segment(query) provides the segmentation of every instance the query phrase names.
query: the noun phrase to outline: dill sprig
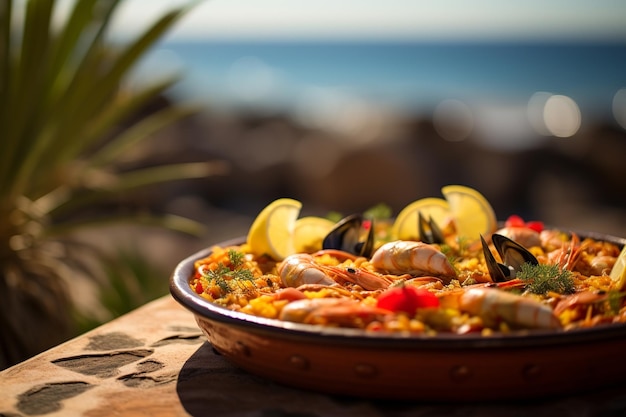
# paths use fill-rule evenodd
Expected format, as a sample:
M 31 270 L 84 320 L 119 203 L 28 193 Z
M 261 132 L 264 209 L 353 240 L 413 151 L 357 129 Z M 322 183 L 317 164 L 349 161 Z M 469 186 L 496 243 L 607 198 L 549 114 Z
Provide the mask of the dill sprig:
M 626 294 L 613 290 L 612 290 L 607 292 L 607 303 L 609 312 L 611 316 L 615 316 L 615 315 L 619 314 L 620 308 L 621 310 L 622 299 Z
M 469 238 L 462 236 L 458 236 L 456 240 L 457 240 L 458 248 L 459 253 L 463 253 L 468 252 L 471 241 Z
M 391 218 L 392 214 L 392 210 L 390 206 L 384 203 L 380 203 L 374 206 L 373 206 L 368 209 L 363 213 L 364 217 L 368 219 L 379 220 L 386 220 Z
M 249 282 L 255 287 L 254 276 L 251 270 L 245 268 L 245 259 L 243 253 L 230 248 L 227 253 L 228 255 L 228 266 L 220 262 L 214 270 L 204 269 L 202 272 L 203 277 L 210 282 L 214 282 L 220 289 L 225 294 L 231 293 L 237 289 L 244 291 L 248 288 L 243 282 Z
M 438 245 L 441 252 L 445 255 L 451 265 L 458 275 L 458 269 L 456 265 L 456 263 L 459 258 L 456 254 L 457 253 L 453 247 L 448 244 L 444 243 Z
M 570 294 L 575 292 L 574 282 L 571 276 L 571 272 L 567 270 L 558 268 L 558 265 L 548 265 L 546 264 L 532 265 L 528 263 L 521 265 L 520 270 L 517 274 L 517 277 L 526 283 L 528 292 L 543 295 L 549 292 L 555 292 L 561 294 Z

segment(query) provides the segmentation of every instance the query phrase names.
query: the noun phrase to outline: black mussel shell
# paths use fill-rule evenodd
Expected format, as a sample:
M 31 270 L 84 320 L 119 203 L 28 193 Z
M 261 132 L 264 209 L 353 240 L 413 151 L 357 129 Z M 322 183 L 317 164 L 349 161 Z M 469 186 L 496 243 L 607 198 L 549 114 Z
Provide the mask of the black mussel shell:
M 487 268 L 491 277 L 494 282 L 502 282 L 510 280 L 514 277 L 514 271 L 510 268 L 503 264 L 498 263 L 492 253 L 487 243 L 481 234 L 481 240 L 482 246 Z
M 491 252 L 484 238 L 481 235 L 481 241 L 487 267 L 494 282 L 501 282 L 513 279 L 523 264 L 528 263 L 533 265 L 537 265 L 538 261 L 535 256 L 522 246 L 509 238 L 499 234 L 492 234 L 492 241 L 496 249 L 502 260 L 502 263 L 498 263 Z
M 437 224 L 433 220 L 432 218 L 425 219 L 421 212 L 418 212 L 418 229 L 420 240 L 425 243 L 431 244 L 438 243 L 444 243 L 444 237 L 443 233 Z
M 358 214 L 353 214 L 339 221 L 323 240 L 322 245 L 322 249 L 336 249 L 360 256 L 369 257 L 373 254 L 374 240 L 374 224 L 372 220 L 368 231 L 365 240 L 361 240 L 363 233 L 363 223 L 364 219 L 362 215 Z
M 507 237 L 499 234 L 492 234 L 492 241 L 504 264 L 511 267 L 516 271 L 519 271 L 522 264 L 527 263 L 534 265 L 538 265 L 538 259 L 524 247 L 518 243 Z

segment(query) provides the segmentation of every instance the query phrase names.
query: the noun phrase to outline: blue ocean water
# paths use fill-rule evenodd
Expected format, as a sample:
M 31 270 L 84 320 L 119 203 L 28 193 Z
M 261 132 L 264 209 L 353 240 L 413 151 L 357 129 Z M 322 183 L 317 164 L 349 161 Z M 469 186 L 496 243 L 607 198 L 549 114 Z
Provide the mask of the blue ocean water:
M 526 103 L 533 93 L 540 91 L 569 96 L 577 102 L 582 111 L 600 115 L 610 114 L 613 97 L 618 90 L 626 87 L 626 43 L 557 41 L 549 42 L 408 42 L 358 41 L 353 42 L 287 41 L 197 41 L 163 43 L 155 54 L 167 66 L 167 59 L 175 61 L 185 74 L 180 87 L 183 95 L 211 103 L 214 108 L 246 106 L 288 109 L 315 92 L 339 91 L 343 94 L 373 102 L 393 105 L 411 112 L 420 112 L 447 98 L 475 101 Z M 152 71 L 160 65 L 151 65 Z

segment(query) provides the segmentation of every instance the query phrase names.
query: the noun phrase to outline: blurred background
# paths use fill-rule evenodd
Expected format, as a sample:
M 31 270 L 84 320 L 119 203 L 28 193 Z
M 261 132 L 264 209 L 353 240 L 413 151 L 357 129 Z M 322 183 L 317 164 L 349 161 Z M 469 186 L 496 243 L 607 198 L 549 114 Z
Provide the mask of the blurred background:
M 36 78 L 46 56 L 35 49 L 46 39 L 16 35 L 16 42 L 38 40 L 23 50 L 30 72 L 18 77 L 17 100 L 11 102 L 11 87 L 0 90 L 5 108 L 0 108 L 0 121 L 11 127 L 3 130 L 0 178 L 1 241 L 0 368 L 167 293 L 169 274 L 180 260 L 215 243 L 245 235 L 258 212 L 275 198 L 290 197 L 303 202 L 302 215 L 351 214 L 384 203 L 396 214 L 411 201 L 426 197 L 441 197 L 441 186 L 458 183 L 478 189 L 491 203 L 499 220 L 514 214 L 568 230 L 599 232 L 626 238 L 626 2 L 539 1 L 384 0 L 207 0 L 198 2 L 157 41 L 119 83 L 108 82 L 109 48 L 96 72 L 67 59 L 67 70 L 88 75 L 72 79 L 103 88 L 103 111 L 92 105 L 90 91 L 61 85 L 68 79 L 63 70 L 43 78 L 54 81 L 48 96 L 38 96 Z M 107 35 L 110 42 L 122 49 L 171 9 L 191 3 L 184 0 L 124 0 L 116 8 Z M 169 213 L 201 224 L 200 233 L 181 233 L 134 222 L 102 223 L 99 215 L 132 213 Z M 118 104 L 106 97 L 125 97 L 173 75 L 181 78 L 172 88 L 150 90 L 157 93 L 129 117 L 113 117 Z M 45 137 L 63 122 L 69 126 L 59 140 L 72 136 L 73 158 L 55 154 L 65 149 Z M 105 252 L 95 267 L 87 267 L 94 256 L 71 255 L 66 238 Z M 56 0 L 52 28 L 64 28 L 75 1 Z M 103 118 L 113 126 L 99 143 L 80 144 Z M 0 3 L 0 16 L 6 24 L 7 4 L 13 4 L 18 28 L 28 0 Z M 94 15 L 116 2 L 85 0 L 80 3 Z M 80 320 L 63 315 L 68 292 L 81 313 Z M 28 269 L 43 254 L 62 265 L 35 270 Z M 100 227 L 70 227 L 72 235 L 51 233 L 85 219 Z M 42 119 L 42 147 L 26 145 Z M 89 44 L 93 31 L 87 24 L 79 34 L 76 45 Z M 146 133 L 150 141 L 137 141 L 122 132 L 129 127 L 133 134 Z M 149 171 L 169 163 L 186 171 Z M 92 199 L 94 190 L 105 190 L 108 200 Z M 125 145 L 109 150 L 119 131 Z M 125 176 L 129 187 L 120 187 L 111 179 Z M 23 26 L 34 31 L 43 23 L 33 12 L 35 24 Z M 28 166 L 6 153 L 20 151 Z M 10 165 L 25 176 L 14 183 Z M 139 188 L 157 178 L 179 178 Z M 77 118 L 83 107 L 92 110 L 91 117 Z M 149 118 L 155 114 L 165 115 L 166 123 Z M 63 210 L 77 200 L 80 210 Z M 67 320 L 79 322 L 68 334 Z M 214 164 L 199 170 L 198 161 Z M 42 156 L 40 164 L 33 163 L 32 155 Z M 51 274 L 59 279 L 48 289 Z M 70 129 L 83 123 L 85 131 Z M 191 105 L 194 112 L 177 109 Z
M 163 202 L 171 210 L 202 219 L 210 227 L 204 243 L 245 234 L 252 217 L 272 199 L 287 196 L 303 201 L 303 211 L 322 215 L 331 209 L 345 213 L 362 211 L 383 201 L 396 212 L 415 199 L 431 196 L 440 197 L 440 186 L 459 183 L 479 189 L 491 202 L 500 220 L 513 214 L 569 229 L 626 235 L 626 29 L 626 4 L 617 1 L 585 2 L 555 1 L 496 2 L 381 0 L 324 1 L 254 0 L 203 1 L 175 27 L 139 67 L 136 82 L 164 71 L 182 71 L 185 76 L 168 98 L 200 102 L 205 110 L 163 142 L 163 154 L 184 159 L 199 154 L 228 161 L 232 168 L 228 175 L 173 188 Z M 172 1 L 128 1 L 117 34 L 122 38 L 145 17 Z M 222 214 L 234 222 L 223 222 Z

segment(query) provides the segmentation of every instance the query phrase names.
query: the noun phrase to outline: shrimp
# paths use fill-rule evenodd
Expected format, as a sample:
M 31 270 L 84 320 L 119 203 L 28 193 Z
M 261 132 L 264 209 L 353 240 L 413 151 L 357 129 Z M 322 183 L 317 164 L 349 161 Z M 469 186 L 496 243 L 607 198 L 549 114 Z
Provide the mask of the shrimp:
M 382 245 L 374 254 L 371 259 L 372 265 L 377 269 L 392 274 L 410 274 L 413 276 L 418 276 L 431 275 L 439 277 L 447 284 L 453 278 L 457 276 L 456 271 L 445 255 L 434 246 L 422 242 L 412 241 L 394 241 Z
M 554 309 L 554 313 L 558 315 L 562 314 L 566 310 L 581 307 L 586 310 L 589 305 L 607 300 L 608 298 L 606 293 L 587 291 L 582 291 L 565 297 L 558 302 Z
M 360 327 L 373 321 L 382 319 L 389 311 L 371 306 L 365 305 L 354 300 L 335 298 L 314 298 L 297 300 L 287 304 L 282 310 L 279 316 L 280 320 L 302 323 L 313 324 L 338 324 L 345 327 Z
M 455 307 L 464 312 L 481 317 L 486 325 L 491 326 L 503 321 L 515 327 L 549 329 L 558 329 L 562 327 L 561 323 L 550 307 L 532 299 L 494 288 L 482 287 L 474 287 L 458 291 L 451 291 L 440 296 L 441 305 L 445 307 Z
M 394 281 L 388 277 L 361 269 L 352 267 L 348 267 L 344 268 L 317 264 L 314 257 L 309 254 L 295 254 L 287 257 L 283 262 L 278 265 L 278 272 L 285 287 L 297 287 L 307 284 L 314 284 L 330 286 L 335 284 L 349 282 L 359 285 L 367 290 L 376 290 L 386 288 Z
M 588 275 L 609 275 L 612 269 L 616 262 L 617 258 L 613 256 L 607 255 L 603 255 L 594 257 L 590 265 L 590 270 Z
M 297 287 L 304 284 L 316 284 L 329 285 L 336 284 L 336 281 L 326 274 L 321 267 L 315 264 L 313 256 L 304 253 L 291 255 L 284 259 L 278 266 L 278 272 L 285 287 Z
M 526 227 L 504 227 L 494 233 L 502 235 L 514 241 L 522 246 L 526 248 L 530 248 L 536 246 L 540 246 L 541 243 L 540 238 L 540 234 L 536 231 L 530 228 Z
M 561 248 L 568 239 L 567 234 L 561 231 L 554 229 L 546 229 L 541 231 L 539 235 L 541 244 L 545 251 L 550 252 L 557 249 Z
M 563 243 L 561 248 L 553 251 L 547 254 L 548 262 L 558 265 L 561 270 L 567 270 L 572 271 L 577 263 L 583 250 L 590 244 L 587 240 L 581 244 L 578 236 L 573 233 L 569 245 L 565 242 Z

